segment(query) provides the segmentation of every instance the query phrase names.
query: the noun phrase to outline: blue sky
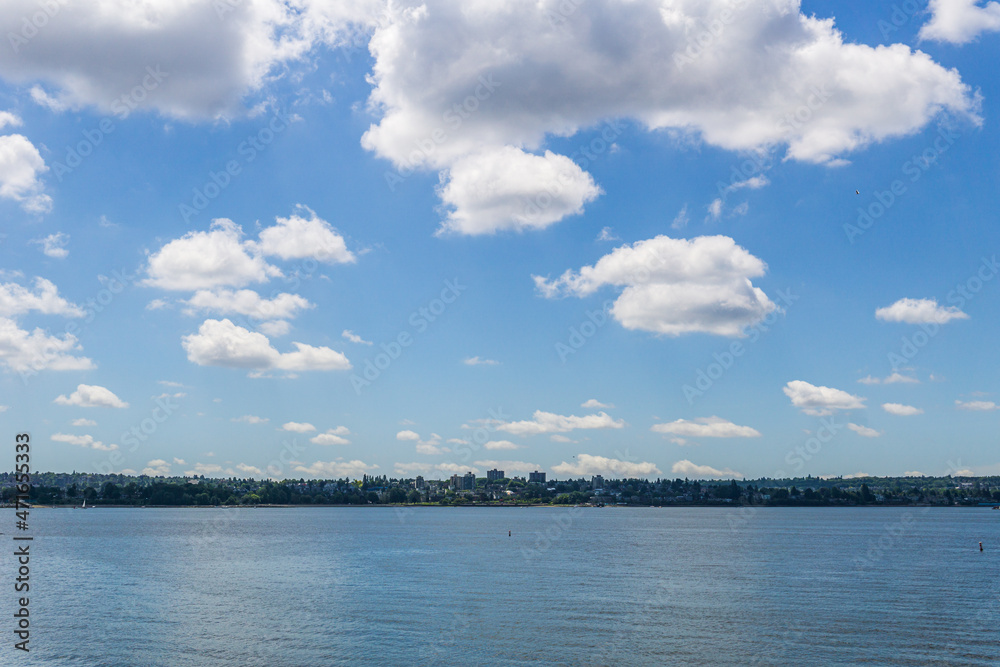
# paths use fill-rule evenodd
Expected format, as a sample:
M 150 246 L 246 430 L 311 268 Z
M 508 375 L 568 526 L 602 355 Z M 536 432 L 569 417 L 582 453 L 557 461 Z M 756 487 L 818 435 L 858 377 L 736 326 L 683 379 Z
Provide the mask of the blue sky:
M 906 5 L 772 2 L 556 2 L 414 3 L 144 2 L 53 3 L 46 11 L 26 0 L 0 9 L 0 234 L 0 429 L 30 432 L 37 444 L 33 462 L 42 470 L 293 477 L 426 476 L 502 467 L 511 476 L 542 468 L 554 476 L 751 477 L 780 475 L 997 474 L 998 350 L 990 342 L 998 324 L 997 117 L 1000 11 L 965 0 Z

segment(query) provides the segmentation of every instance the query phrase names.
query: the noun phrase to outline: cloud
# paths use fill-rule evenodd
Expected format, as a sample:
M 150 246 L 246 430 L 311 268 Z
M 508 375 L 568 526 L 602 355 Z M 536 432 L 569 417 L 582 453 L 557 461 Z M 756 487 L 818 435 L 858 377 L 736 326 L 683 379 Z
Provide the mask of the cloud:
M 241 287 L 250 283 L 263 283 L 274 277 L 282 275 L 279 269 L 268 264 L 259 253 L 254 251 L 253 243 L 244 243 L 242 228 L 230 220 L 221 218 L 213 221 L 208 232 L 192 231 L 180 238 L 169 242 L 149 257 L 147 271 L 149 277 L 143 281 L 144 285 L 170 290 L 192 291 L 222 287 Z
M 379 468 L 377 465 L 369 465 L 360 460 L 352 460 L 348 461 L 340 458 L 327 462 L 317 461 L 307 467 L 303 465 L 293 467 L 295 471 L 317 478 L 358 478 Z
M 184 474 L 188 476 L 201 475 L 206 476 L 217 475 L 220 473 L 224 473 L 233 474 L 233 471 L 225 469 L 220 464 L 204 464 L 197 461 L 193 470 L 187 470 Z
M 931 17 L 926 24 L 922 26 L 918 36 L 922 40 L 931 40 L 962 44 L 972 41 L 982 33 L 1000 31 L 1000 3 L 992 1 L 983 4 L 978 0 L 930 0 L 928 7 Z
M 321 262 L 334 263 L 352 263 L 356 261 L 355 255 L 349 251 L 343 238 L 328 222 L 318 217 L 315 212 L 307 207 L 299 205 L 293 214 L 286 218 L 276 217 L 276 224 L 261 231 L 256 245 L 264 255 L 279 257 L 284 260 L 311 258 Z M 309 215 L 304 218 L 301 214 Z
M 69 253 L 67 247 L 69 240 L 69 235 L 62 232 L 58 232 L 49 235 L 43 238 L 31 240 L 29 243 L 41 245 L 43 254 L 51 258 L 59 259 L 63 259 L 67 257 Z
M 848 429 L 852 430 L 862 436 L 871 438 L 880 437 L 882 433 L 872 428 L 852 423 L 847 424 Z
M 368 345 L 374 344 L 370 341 L 364 340 L 362 337 L 355 334 L 351 331 L 346 329 L 342 333 L 342 337 L 349 341 L 353 343 Z
M 103 0 L 94 2 L 61 4 L 52 18 L 30 40 L 10 44 L 17 55 L 0 61 L 0 77 L 26 86 L 39 81 L 56 89 L 54 110 L 92 106 L 102 113 L 124 117 L 134 109 L 185 119 L 225 119 L 241 115 L 241 104 L 267 97 L 267 84 L 286 75 L 299 61 L 306 67 L 318 45 L 339 46 L 347 37 L 348 23 L 374 20 L 377 3 L 360 1 L 288 4 L 277 0 L 208 3 L 191 0 L 137 5 L 129 0 Z M 4 35 L 21 35 L 22 20 L 40 9 L 32 0 L 11 0 L 0 5 L 0 26 Z M 114 50 L 103 49 L 108 44 L 115 44 Z
M 507 440 L 492 440 L 487 442 L 482 446 L 487 450 L 511 450 L 523 448 L 523 445 L 519 445 Z
M 175 457 L 173 459 L 173 463 L 179 465 L 186 465 L 186 462 L 182 459 Z
M 554 442 L 563 443 L 572 443 L 576 441 L 566 436 L 558 434 L 550 435 L 550 441 Z
M 338 426 L 337 428 L 329 429 L 324 433 L 318 434 L 309 440 L 311 442 L 320 445 L 345 445 L 350 444 L 350 441 L 342 436 L 350 434 L 349 428 L 342 426 Z
M 472 366 L 483 365 L 492 366 L 501 364 L 500 362 L 490 359 L 482 359 L 478 356 L 474 356 L 464 359 L 463 362 L 466 365 Z
M 151 311 L 160 310 L 165 309 L 171 307 L 170 302 L 164 299 L 157 298 L 152 300 L 146 305 L 145 309 Z
M 34 311 L 49 315 L 58 315 L 75 318 L 84 316 L 86 312 L 81 308 L 67 301 L 58 294 L 58 289 L 51 281 L 37 276 L 34 282 L 34 288 L 30 289 L 15 283 L 0 283 L 0 317 L 11 317 Z
M 740 426 L 716 416 L 706 418 L 698 418 L 692 421 L 681 419 L 668 423 L 656 424 L 651 427 L 651 431 L 664 434 L 693 437 L 746 438 L 762 436 L 756 429 L 746 426 Z
M 686 227 L 690 220 L 687 204 L 685 204 L 671 222 L 671 228 L 678 230 Z
M 0 135 L 0 198 L 8 199 L 18 202 L 25 211 L 35 214 L 41 214 L 49 212 L 52 206 L 52 199 L 42 192 L 44 188 L 39 176 L 49 170 L 36 148 L 25 136 L 18 134 Z
M 155 459 L 147 462 L 146 467 L 141 472 L 141 474 L 149 476 L 169 476 L 171 473 L 171 465 L 166 461 L 162 459 Z
M 916 407 L 897 403 L 885 403 L 881 405 L 884 411 L 897 416 L 911 416 L 921 414 L 925 411 L 922 409 Z
M 245 415 L 238 418 L 231 419 L 232 422 L 241 422 L 255 425 L 260 424 L 265 424 L 269 422 L 269 418 L 263 418 L 258 416 L 252 415 Z
M 60 395 L 53 402 L 60 405 L 69 405 L 83 407 L 94 407 L 127 408 L 129 403 L 123 401 L 112 392 L 105 387 L 94 385 L 79 384 L 76 390 L 68 396 Z
M 734 182 L 724 188 L 725 194 L 742 189 L 749 189 L 753 190 L 762 188 L 770 184 L 769 179 L 764 175 L 757 175 L 741 181 Z
M 555 0 L 490 3 L 487 19 L 459 0 L 441 0 L 416 6 L 391 5 L 373 33 L 368 48 L 374 59 L 369 107 L 379 118 L 362 137 L 362 145 L 407 173 L 416 169 L 439 170 L 441 199 L 452 209 L 443 228 L 473 233 L 544 226 L 575 212 L 600 191 L 587 173 L 566 163 L 563 177 L 552 153 L 537 156 L 551 136 L 567 137 L 611 119 L 630 119 L 641 129 L 666 132 L 732 151 L 757 150 L 783 151 L 785 159 L 841 165 L 845 156 L 888 138 L 911 135 L 943 112 L 979 121 L 976 96 L 957 73 L 904 44 L 870 46 L 844 41 L 833 20 L 801 13 L 798 1 L 778 0 L 740 4 L 725 0 L 664 4 L 655 0 L 574 2 L 568 12 Z M 722 37 L 702 46 L 695 38 L 722 15 L 729 16 Z M 549 192 L 550 203 L 531 216 L 525 204 Z M 800 108 L 811 111 L 807 122 L 786 122 Z
M 79 418 L 72 421 L 70 425 L 80 427 L 93 426 L 97 426 L 97 422 L 93 420 L 84 418 Z
M 411 430 L 401 430 L 396 435 L 396 439 L 402 441 L 418 441 L 420 438 L 419 434 Z
M 553 472 L 560 475 L 583 476 L 598 474 L 614 475 L 623 478 L 632 478 L 647 477 L 660 474 L 660 470 L 651 462 L 641 462 L 637 463 L 587 454 L 578 454 L 575 463 L 563 462 L 552 467 Z
M 164 392 L 158 395 L 151 397 L 155 400 L 157 399 L 172 398 L 183 398 L 188 395 L 184 392 L 176 392 L 172 394 Z
M 626 329 L 647 331 L 669 336 L 700 332 L 732 337 L 743 337 L 745 328 L 759 321 L 778 307 L 761 290 L 753 286 L 749 279 L 764 276 L 767 265 L 726 236 L 702 236 L 691 240 L 661 236 L 619 247 L 590 266 L 585 266 L 577 272 L 567 271 L 554 281 L 538 276 L 532 276 L 541 295 L 550 298 L 565 295 L 587 297 L 606 285 L 622 289 L 610 312 Z
M 161 380 L 156 383 L 169 387 L 176 388 L 180 388 L 184 387 L 183 383 L 172 381 Z
M 244 473 L 252 475 L 261 476 L 263 475 L 263 472 L 257 467 L 249 465 L 244 463 L 241 463 L 236 466 L 236 469 Z
M 79 435 L 56 433 L 51 436 L 52 441 L 63 442 L 77 446 L 102 451 L 114 451 L 118 449 L 118 445 L 114 444 L 109 445 L 105 445 L 100 441 L 95 441 L 91 435 Z
M 47 315 L 58 315 L 71 318 L 82 317 L 86 314 L 84 310 L 59 296 L 57 287 L 50 281 L 36 276 L 33 289 L 14 283 L 0 283 L 0 362 L 10 370 L 24 374 L 31 374 L 43 370 L 87 370 L 95 367 L 90 358 L 74 356 L 81 349 L 74 335 L 66 333 L 61 336 L 49 336 L 45 330 L 37 328 L 30 332 L 20 328 L 14 317 L 35 311 Z
M 427 455 L 438 455 L 450 452 L 449 448 L 439 446 L 438 442 L 434 441 L 430 442 L 425 442 L 421 441 L 416 444 L 415 448 L 416 454 Z
M 183 302 L 187 307 L 184 313 L 210 312 L 221 315 L 238 314 L 244 315 L 252 319 L 261 321 L 290 319 L 296 317 L 301 311 L 314 308 L 313 304 L 298 294 L 280 293 L 269 299 L 263 298 L 256 292 L 246 289 L 240 290 L 216 289 L 214 290 L 199 290 L 188 300 Z
M 714 199 L 708 206 L 707 209 L 708 214 L 707 219 L 712 220 L 717 220 L 721 217 L 723 206 L 723 202 L 721 198 Z
M 586 409 L 610 409 L 615 406 L 611 404 L 606 404 L 602 403 L 596 399 L 591 398 L 586 401 L 579 406 Z
M 793 405 L 806 414 L 816 416 L 824 416 L 829 415 L 838 410 L 864 409 L 865 398 L 858 397 L 841 390 L 823 386 L 817 386 L 798 380 L 788 382 L 782 391 L 791 399 Z
M 18 127 L 24 124 L 21 118 L 9 111 L 0 111 L 0 130 L 8 126 Z
M 602 192 L 591 176 L 569 158 L 547 151 L 542 155 L 532 154 L 511 146 L 481 150 L 457 160 L 441 176 L 443 182 L 437 191 L 448 213 L 437 234 L 457 233 L 467 235 L 495 234 L 499 231 L 521 231 L 546 228 L 568 216 L 582 213 L 585 204 L 595 199 Z
M 595 240 L 599 242 L 606 242 L 619 241 L 622 239 L 614 232 L 613 228 L 609 226 L 604 226 L 601 230 Z
M 19 328 L 15 321 L 8 318 L 0 317 L 0 360 L 9 370 L 27 375 L 43 370 L 65 371 L 70 370 L 88 370 L 96 367 L 90 358 L 74 356 L 81 348 L 78 344 L 76 336 L 67 333 L 59 336 L 48 336 L 43 329 L 37 328 L 30 332 Z
M 682 460 L 676 462 L 672 465 L 671 472 L 678 475 L 683 475 L 687 478 L 704 479 L 741 479 L 745 476 L 741 473 L 727 468 L 721 470 L 705 465 L 698 465 L 688 460 Z
M 531 420 L 503 423 L 496 426 L 496 430 L 505 432 L 520 436 L 572 431 L 576 429 L 618 429 L 625 426 L 624 420 L 615 420 L 604 412 L 580 417 L 574 415 L 564 416 L 553 413 L 536 410 Z
M 291 325 L 287 321 L 281 320 L 275 320 L 271 321 L 263 321 L 256 325 L 257 330 L 264 335 L 274 338 L 283 336 L 288 334 L 291 329 Z
M 894 372 L 884 379 L 880 379 L 869 375 L 858 380 L 859 383 L 868 385 L 904 383 L 916 384 L 921 382 L 916 378 L 911 376 L 903 375 L 898 372 Z
M 904 477 L 921 477 L 925 476 L 925 474 L 919 471 L 906 471 L 903 473 Z
M 970 411 L 992 411 L 1000 408 L 997 404 L 991 401 L 974 401 L 964 402 L 959 400 L 955 400 L 956 409 Z
M 954 306 L 946 307 L 940 306 L 935 299 L 919 299 L 903 298 L 889 306 L 877 309 L 875 314 L 877 319 L 889 322 L 901 322 L 911 324 L 917 324 L 930 323 L 943 324 L 953 319 L 968 319 L 968 315 Z
M 290 422 L 283 423 L 282 430 L 299 433 L 305 433 L 315 431 L 316 427 L 309 423 Z
M 281 353 L 274 349 L 265 335 L 237 326 L 227 319 L 220 320 L 208 319 L 203 322 L 196 334 L 187 335 L 182 338 L 182 344 L 190 361 L 201 366 L 215 366 L 251 369 L 261 371 L 271 369 L 289 371 L 324 371 L 349 370 L 351 365 L 346 356 L 327 347 L 316 347 L 298 342 L 291 343 L 297 351 Z

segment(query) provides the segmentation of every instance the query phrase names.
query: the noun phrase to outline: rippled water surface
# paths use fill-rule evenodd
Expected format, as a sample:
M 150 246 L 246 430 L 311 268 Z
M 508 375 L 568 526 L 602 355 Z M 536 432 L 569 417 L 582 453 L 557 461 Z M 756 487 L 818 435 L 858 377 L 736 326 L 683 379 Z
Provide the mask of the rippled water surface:
M 30 605 L 32 637 L 30 655 L 13 650 L 11 615 L 4 612 L 0 664 L 58 665 L 627 664 L 1000 665 L 1000 513 L 984 509 L 760 509 L 748 515 L 716 508 L 490 508 L 110 509 L 34 509 Z M 0 558 L 2 609 L 14 609 L 14 558 Z

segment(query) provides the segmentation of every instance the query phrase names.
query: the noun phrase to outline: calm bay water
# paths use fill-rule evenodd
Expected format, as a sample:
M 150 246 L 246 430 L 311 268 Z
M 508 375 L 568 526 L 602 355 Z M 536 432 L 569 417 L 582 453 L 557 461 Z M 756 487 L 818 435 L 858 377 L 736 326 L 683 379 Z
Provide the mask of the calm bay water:
M 3 619 L 0 663 L 34 665 L 121 665 L 540 664 L 595 665 L 623 664 L 1000 665 L 1000 513 L 984 509 L 865 508 L 849 509 L 760 509 L 742 522 L 735 510 L 691 508 L 492 508 L 98 509 L 88 510 L 32 510 L 31 655 L 12 650 L 13 557 L 0 558 Z

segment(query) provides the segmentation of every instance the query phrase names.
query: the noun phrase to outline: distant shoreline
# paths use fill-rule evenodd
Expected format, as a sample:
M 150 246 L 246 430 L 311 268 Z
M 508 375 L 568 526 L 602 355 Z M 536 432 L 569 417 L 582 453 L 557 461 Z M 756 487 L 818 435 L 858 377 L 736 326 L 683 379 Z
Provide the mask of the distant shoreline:
M 100 504 L 84 508 L 70 505 L 30 505 L 31 509 L 178 509 L 268 509 L 291 508 L 300 509 L 323 508 L 358 508 L 362 509 L 397 508 L 508 508 L 513 509 L 524 508 L 611 509 L 663 509 L 686 508 L 727 509 L 748 507 L 769 509 L 802 508 L 842 509 L 849 508 L 930 508 L 953 509 L 957 508 L 996 509 L 988 505 L 947 505 L 927 503 L 911 504 L 889 504 L 875 503 L 862 505 L 804 504 L 785 504 L 779 505 L 757 504 L 725 504 L 721 503 L 703 504 L 637 505 L 609 505 L 531 504 L 509 505 L 477 503 L 440 505 L 436 503 L 420 504 L 379 504 L 276 504 L 242 505 L 143 505 Z M 0 508 L 13 508 L 14 504 L 0 504 Z

